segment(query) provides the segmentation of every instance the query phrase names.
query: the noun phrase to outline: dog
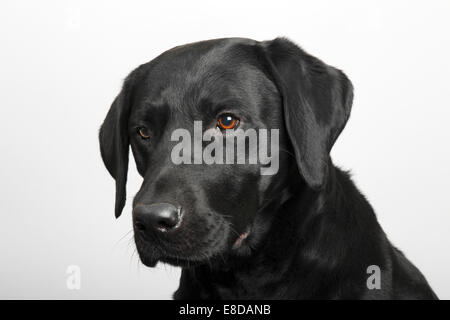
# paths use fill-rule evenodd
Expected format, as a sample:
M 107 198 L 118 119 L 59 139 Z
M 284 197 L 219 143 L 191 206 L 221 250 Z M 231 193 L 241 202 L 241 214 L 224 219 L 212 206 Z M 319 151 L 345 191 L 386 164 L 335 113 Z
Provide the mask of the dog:
M 262 42 L 241 38 L 225 38 L 198 42 L 175 47 L 135 69 L 125 80 L 121 91 L 112 104 L 99 132 L 101 156 L 116 185 L 115 216 L 119 217 L 125 204 L 127 172 L 130 145 L 143 184 L 134 199 L 132 215 L 135 242 L 140 259 L 145 266 L 153 267 L 160 262 L 182 267 L 180 283 L 173 299 L 438 299 L 421 272 L 397 249 L 392 245 L 378 223 L 371 205 L 355 186 L 348 173 L 335 166 L 330 157 L 330 151 L 349 118 L 353 99 L 353 85 L 344 73 L 314 57 L 286 38 Z M 257 129 L 278 130 L 279 168 L 275 174 L 263 175 L 260 171 L 266 164 L 174 163 L 172 158 L 174 145 L 173 132 L 180 128 L 192 134 L 195 121 L 200 121 L 206 129 L 229 138 L 235 130 Z

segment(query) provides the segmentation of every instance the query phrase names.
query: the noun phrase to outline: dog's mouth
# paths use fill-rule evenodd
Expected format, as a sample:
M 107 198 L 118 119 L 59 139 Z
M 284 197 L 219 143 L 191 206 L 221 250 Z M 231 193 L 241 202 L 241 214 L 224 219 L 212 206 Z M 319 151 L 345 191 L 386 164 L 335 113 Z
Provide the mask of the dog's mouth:
M 137 249 L 141 262 L 148 267 L 155 267 L 158 262 L 167 263 L 171 265 L 186 268 L 193 267 L 204 264 L 211 264 L 217 261 L 220 262 L 224 262 L 228 253 L 239 252 L 250 234 L 250 230 L 247 230 L 239 235 L 237 238 L 231 239 L 232 241 L 231 249 L 227 253 L 226 250 L 222 250 L 215 252 L 202 252 L 202 250 L 186 256 L 179 252 L 172 252 L 172 250 L 158 246 L 150 246 L 145 243 L 136 243 Z

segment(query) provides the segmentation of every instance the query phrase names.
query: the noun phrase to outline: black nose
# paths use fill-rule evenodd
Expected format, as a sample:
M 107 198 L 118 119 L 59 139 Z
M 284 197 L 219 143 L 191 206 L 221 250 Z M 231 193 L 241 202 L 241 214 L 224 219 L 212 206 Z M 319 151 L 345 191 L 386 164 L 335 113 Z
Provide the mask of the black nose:
M 172 204 L 164 203 L 156 203 L 158 204 L 144 205 L 138 204 L 134 209 L 135 224 L 135 228 L 143 232 L 151 231 L 156 230 L 163 231 L 167 231 L 175 228 L 179 225 L 181 218 L 181 208 L 173 206 Z

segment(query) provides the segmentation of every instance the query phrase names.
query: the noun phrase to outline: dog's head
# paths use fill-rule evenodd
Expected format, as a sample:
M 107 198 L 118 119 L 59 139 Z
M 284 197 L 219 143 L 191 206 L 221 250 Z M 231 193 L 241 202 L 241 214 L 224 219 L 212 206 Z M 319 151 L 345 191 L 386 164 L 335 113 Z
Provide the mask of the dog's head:
M 246 39 L 218 39 L 176 47 L 134 70 L 125 80 L 122 90 L 113 103 L 100 130 L 100 144 L 103 161 L 116 182 L 115 216 L 119 216 L 125 204 L 129 145 L 132 150 L 139 174 L 145 179 L 133 202 L 133 223 L 136 245 L 143 264 L 153 266 L 158 260 L 184 266 L 202 263 L 214 258 L 243 253 L 258 242 L 263 230 L 267 230 L 270 217 L 260 217 L 262 210 L 272 201 L 280 200 L 281 194 L 290 184 L 299 181 L 315 191 L 321 189 L 326 185 L 330 150 L 349 117 L 352 100 L 352 84 L 342 72 L 309 55 L 287 39 L 259 42 Z M 256 141 L 265 141 L 272 154 L 272 163 L 249 160 L 251 154 L 262 155 L 260 143 L 256 149 L 249 147 L 253 138 L 245 134 L 244 162 L 235 161 L 240 151 L 238 147 L 229 155 L 228 141 L 235 139 L 239 132 L 256 131 Z M 262 174 L 263 170 L 273 165 L 275 161 L 277 167 L 269 174 Z M 217 157 L 214 163 L 205 159 L 206 155 Z M 223 144 L 214 145 L 210 142 L 222 140 Z

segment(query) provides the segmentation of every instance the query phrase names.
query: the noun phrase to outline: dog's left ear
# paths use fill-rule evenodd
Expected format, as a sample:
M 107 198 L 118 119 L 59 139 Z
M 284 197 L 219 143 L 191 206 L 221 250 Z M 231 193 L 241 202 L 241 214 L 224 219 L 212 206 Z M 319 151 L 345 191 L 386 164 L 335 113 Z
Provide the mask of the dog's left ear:
M 289 40 L 280 38 L 270 41 L 262 42 L 264 53 L 263 62 L 266 66 L 282 97 L 285 122 L 288 134 L 295 153 L 296 160 L 300 173 L 308 185 L 315 190 L 320 190 L 326 183 L 328 168 L 331 164 L 329 154 L 333 145 L 349 118 L 353 97 L 353 91 L 352 84 L 343 72 L 327 65 L 318 59 L 308 54 Z
M 113 102 L 101 127 L 99 135 L 101 155 L 104 163 L 108 171 L 115 180 L 116 187 L 115 208 L 115 217 L 119 217 L 125 204 L 126 198 L 126 186 L 129 155 L 129 142 L 128 133 L 129 101 L 126 81 L 122 90 Z

